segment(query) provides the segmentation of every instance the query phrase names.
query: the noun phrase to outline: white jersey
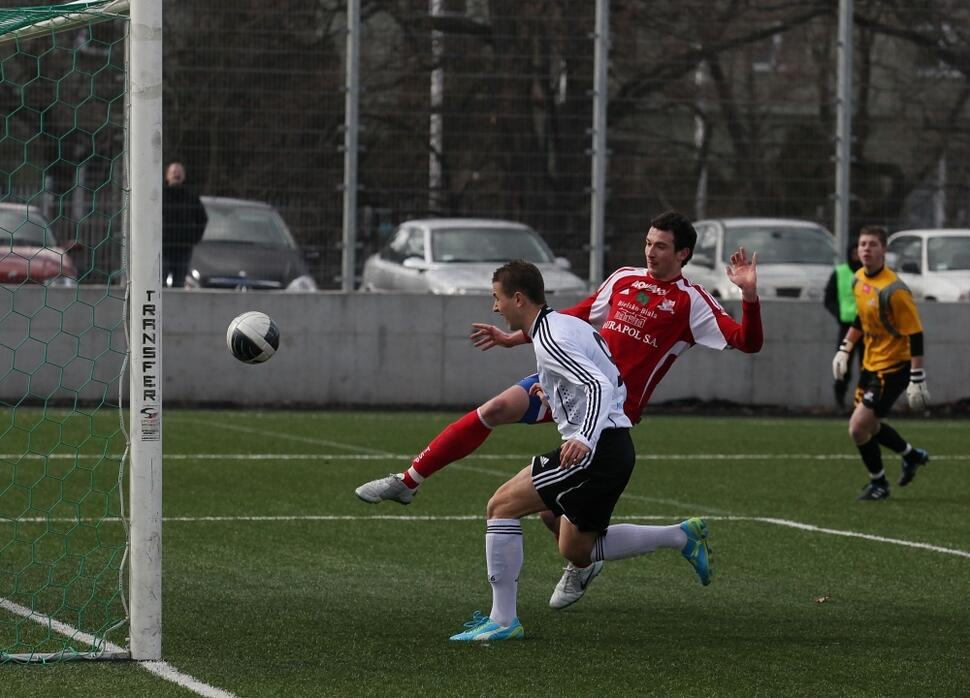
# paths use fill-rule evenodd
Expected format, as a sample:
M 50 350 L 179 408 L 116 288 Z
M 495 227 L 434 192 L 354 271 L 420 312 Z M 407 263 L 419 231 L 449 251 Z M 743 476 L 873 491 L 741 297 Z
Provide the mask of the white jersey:
M 604 428 L 628 428 L 633 425 L 622 409 L 626 398 L 626 389 L 605 342 L 587 322 L 543 307 L 534 322 L 530 333 L 536 357 L 540 384 L 548 400 L 553 418 L 564 441 L 574 439 L 581 441 L 593 451 Z

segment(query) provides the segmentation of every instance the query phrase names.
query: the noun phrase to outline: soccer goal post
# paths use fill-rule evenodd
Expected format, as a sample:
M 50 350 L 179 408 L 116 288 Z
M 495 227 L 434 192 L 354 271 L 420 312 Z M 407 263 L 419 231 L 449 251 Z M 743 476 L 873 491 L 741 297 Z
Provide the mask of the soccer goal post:
M 161 273 L 162 111 L 162 0 L 95 0 L 0 10 L 0 260 L 0 662 L 114 658 L 161 659 L 162 328 Z

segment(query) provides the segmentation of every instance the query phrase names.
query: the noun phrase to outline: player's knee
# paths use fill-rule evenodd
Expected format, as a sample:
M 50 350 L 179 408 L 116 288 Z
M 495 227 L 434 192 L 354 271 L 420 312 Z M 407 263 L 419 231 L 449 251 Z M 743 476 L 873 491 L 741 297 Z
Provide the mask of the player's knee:
M 489 400 L 479 408 L 479 414 L 486 424 L 493 427 L 498 425 L 515 423 L 520 419 L 528 408 L 528 396 L 522 391 L 524 398 L 520 400 L 513 396 L 503 393 Z
M 848 431 L 851 439 L 857 444 L 862 444 L 868 442 L 874 434 L 871 425 L 861 420 L 854 420 L 850 420 Z
M 489 500 L 486 506 L 486 517 L 489 519 L 504 518 L 515 518 L 510 515 L 509 499 L 504 493 L 502 488 L 495 492 Z

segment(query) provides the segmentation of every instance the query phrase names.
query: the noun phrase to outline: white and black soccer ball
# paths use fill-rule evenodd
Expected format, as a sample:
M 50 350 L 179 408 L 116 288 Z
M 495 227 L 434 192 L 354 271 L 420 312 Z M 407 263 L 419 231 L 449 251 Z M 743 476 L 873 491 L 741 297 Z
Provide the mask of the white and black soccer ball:
M 245 363 L 255 364 L 264 362 L 271 358 L 279 347 L 280 335 L 278 327 L 272 319 L 264 313 L 257 311 L 249 311 L 238 316 L 229 325 L 226 339 L 229 349 L 235 358 Z

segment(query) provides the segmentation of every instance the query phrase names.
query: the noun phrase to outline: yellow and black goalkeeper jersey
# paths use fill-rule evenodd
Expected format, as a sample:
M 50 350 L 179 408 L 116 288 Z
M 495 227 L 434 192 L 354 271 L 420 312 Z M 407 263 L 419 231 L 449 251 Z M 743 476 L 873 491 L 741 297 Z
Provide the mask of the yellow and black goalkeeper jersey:
M 909 288 L 897 277 L 896 273 L 884 267 L 874 278 L 866 276 L 864 267 L 856 271 L 853 287 L 860 322 L 864 333 L 865 351 L 863 365 L 869 371 L 881 371 L 911 359 L 909 335 L 922 332 L 922 326 Z

